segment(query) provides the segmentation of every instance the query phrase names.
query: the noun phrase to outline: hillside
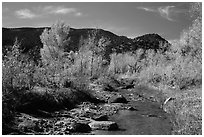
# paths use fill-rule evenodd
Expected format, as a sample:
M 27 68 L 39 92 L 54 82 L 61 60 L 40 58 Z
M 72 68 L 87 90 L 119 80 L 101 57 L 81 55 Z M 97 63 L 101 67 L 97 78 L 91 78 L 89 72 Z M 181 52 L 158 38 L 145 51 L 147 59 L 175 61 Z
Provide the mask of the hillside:
M 107 38 L 111 41 L 109 45 L 108 45 L 105 50 L 106 51 L 105 55 L 107 59 L 111 53 L 115 52 L 120 53 L 130 51 L 134 51 L 139 48 L 146 49 L 162 50 L 163 51 L 167 50 L 169 43 L 163 38 L 157 34 L 148 34 L 132 39 L 128 38 L 124 36 L 119 36 L 111 32 L 103 30 L 104 29 L 99 29 L 98 34 L 99 32 L 99 37 L 103 37 L 102 36 Z M 43 45 L 42 44 L 39 36 L 40 36 L 45 28 L 2 28 L 2 36 L 3 54 L 5 48 L 14 44 L 15 38 L 19 38 L 18 39 L 21 43 L 22 48 L 25 53 L 31 50 L 37 51 L 37 55 L 32 52 L 31 51 L 32 54 L 36 59 L 39 58 L 39 52 Z M 65 49 L 67 50 L 78 51 L 79 49 L 79 42 L 81 37 L 86 38 L 87 38 L 88 34 L 94 30 L 94 29 L 90 28 L 78 29 L 71 28 L 70 35 L 70 42 L 69 49 Z M 164 44 L 167 43 L 166 45 Z

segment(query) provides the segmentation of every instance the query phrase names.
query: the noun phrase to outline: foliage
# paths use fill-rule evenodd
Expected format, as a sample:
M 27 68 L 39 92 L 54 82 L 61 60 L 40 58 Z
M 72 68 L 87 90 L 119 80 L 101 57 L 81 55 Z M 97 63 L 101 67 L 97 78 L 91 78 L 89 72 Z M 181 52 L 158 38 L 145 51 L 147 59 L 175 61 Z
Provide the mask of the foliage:
M 61 85 L 61 81 L 66 74 L 62 73 L 63 72 L 71 65 L 73 59 L 71 55 L 72 53 L 65 52 L 65 48 L 70 45 L 69 44 L 69 37 L 70 27 L 64 23 L 62 22 L 58 22 L 55 24 L 53 24 L 50 30 L 46 29 L 44 31 L 41 35 L 40 37 L 43 44 L 43 48 L 41 50 L 42 63 L 42 67 L 38 68 L 35 74 L 36 78 L 38 82 L 39 83 L 45 86 L 54 87 L 60 87 Z
M 33 74 L 35 70 L 35 67 L 34 62 L 30 61 L 26 56 L 26 55 L 21 54 L 21 52 L 19 48 L 19 43 L 16 41 L 11 51 L 8 51 L 6 56 L 4 56 L 4 59 L 2 63 L 2 68 L 3 74 L 2 79 L 3 83 L 3 87 L 8 88 L 6 87 L 10 87 L 15 88 L 15 87 L 22 88 L 32 88 L 32 87 L 34 83 L 33 78 Z
M 194 2 L 196 3 L 192 3 L 190 9 L 190 11 L 189 11 L 191 15 L 191 17 L 198 18 L 198 17 L 202 17 L 202 3 L 200 2 Z
M 81 38 L 80 43 L 80 48 L 78 52 L 75 52 L 74 62 L 70 69 L 71 73 L 72 74 L 76 76 L 77 75 L 85 76 L 90 77 L 98 77 L 103 73 L 104 69 L 104 63 L 106 62 L 105 58 L 104 60 L 105 48 L 110 42 L 107 38 L 99 36 L 99 30 L 96 29 L 96 30 L 90 32 L 89 36 L 85 39 Z
M 193 23 L 191 27 L 189 27 L 189 30 L 184 31 L 180 39 L 180 42 L 178 47 L 180 47 L 176 52 L 175 57 L 175 61 L 173 64 L 172 77 L 177 84 L 181 87 L 184 85 L 188 86 L 189 82 L 194 85 L 195 85 L 198 80 L 200 85 L 201 84 L 202 78 L 201 79 L 202 73 L 202 23 L 201 16 L 199 15 L 195 15 L 197 16 Z M 201 8 L 201 3 L 193 3 L 191 11 L 198 12 L 200 12 Z M 178 44 L 174 45 L 177 46 Z
M 50 30 L 46 29 L 43 32 L 40 37 L 43 44 L 43 49 L 41 49 L 41 53 L 42 59 L 45 63 L 48 63 L 53 60 L 57 60 L 58 61 L 62 59 L 65 47 L 68 46 L 69 42 L 69 35 L 70 27 L 66 25 L 66 24 L 62 22 L 58 22 L 58 23 L 52 25 Z
M 26 56 L 21 53 L 20 47 L 18 42 L 17 39 L 12 48 L 11 51 L 7 51 L 7 54 L 3 57 L 2 66 L 2 109 L 3 129 L 5 129 L 10 123 L 13 119 L 15 115 L 15 111 L 18 104 L 19 104 L 19 100 L 18 96 L 22 95 L 24 93 L 22 92 L 18 92 L 20 91 L 32 89 L 35 83 L 34 82 L 33 74 L 35 70 L 35 66 L 33 62 L 29 60 Z
M 143 49 L 139 49 L 133 54 L 134 53 L 117 54 L 115 53 L 111 55 L 111 59 L 110 64 L 108 69 L 108 73 L 111 74 L 128 73 L 132 74 L 133 73 L 137 73 L 141 71 L 139 70 L 141 70 L 143 66 L 141 65 L 144 65 L 140 62 L 142 62 L 141 58 L 144 52 L 144 50 Z

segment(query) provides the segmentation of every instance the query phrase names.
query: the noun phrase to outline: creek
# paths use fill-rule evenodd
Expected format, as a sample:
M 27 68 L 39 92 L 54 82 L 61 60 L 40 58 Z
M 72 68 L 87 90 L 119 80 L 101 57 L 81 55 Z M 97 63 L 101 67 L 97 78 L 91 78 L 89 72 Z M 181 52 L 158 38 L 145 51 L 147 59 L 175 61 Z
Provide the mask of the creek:
M 93 134 L 98 135 L 167 135 L 171 134 L 172 129 L 172 125 L 170 120 L 168 114 L 163 111 L 159 106 L 157 103 L 145 100 L 146 101 L 134 101 L 130 103 L 130 105 L 137 109 L 135 110 L 120 110 L 114 115 L 110 117 L 110 121 L 115 121 L 118 125 L 119 126 L 119 130 L 114 131 L 110 131 L 100 130 L 93 131 Z

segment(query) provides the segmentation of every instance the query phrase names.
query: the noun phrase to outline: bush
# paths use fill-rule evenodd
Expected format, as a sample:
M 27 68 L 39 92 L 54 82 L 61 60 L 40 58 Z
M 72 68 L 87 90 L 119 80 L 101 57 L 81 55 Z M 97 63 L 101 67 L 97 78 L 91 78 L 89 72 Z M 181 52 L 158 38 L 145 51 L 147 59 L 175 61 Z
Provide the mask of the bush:
M 2 68 L 3 74 L 2 79 L 4 88 L 5 87 L 11 87 L 16 88 L 14 87 L 23 88 L 32 88 L 33 84 L 33 74 L 35 70 L 35 66 L 34 62 L 30 61 L 26 56 L 26 55 L 21 54 L 21 52 L 19 48 L 20 46 L 20 44 L 16 41 L 11 51 L 8 51 L 6 56 L 4 56 L 4 59 L 2 63 Z
M 8 51 L 6 55 L 3 57 L 2 66 L 2 116 L 3 122 L 2 120 L 3 130 L 9 129 L 8 128 L 8 126 L 12 121 L 15 115 L 16 108 L 19 103 L 19 96 L 24 93 L 23 92 L 22 90 L 27 89 L 29 89 L 28 90 L 33 88 L 34 84 L 33 74 L 35 70 L 35 66 L 33 62 L 27 59 L 25 55 L 22 54 L 19 48 L 20 44 L 16 41 L 13 46 L 11 51 Z
M 141 70 L 144 64 L 141 62 L 142 54 L 145 52 L 141 49 L 139 49 L 135 52 L 137 53 L 132 53 L 118 54 L 114 53 L 111 55 L 111 59 L 110 64 L 108 68 L 108 73 L 112 75 L 117 74 L 124 73 L 122 74 L 127 73 L 131 74 L 135 73 L 139 73 Z
M 83 89 L 83 90 L 76 89 L 70 88 L 64 88 L 56 89 L 44 87 L 40 87 L 36 86 L 36 87 L 29 91 L 29 90 L 24 91 L 24 94 L 22 94 L 16 109 L 21 112 L 36 114 L 37 114 L 39 109 L 40 110 L 51 112 L 65 108 L 70 109 L 74 107 L 78 104 L 84 101 L 89 101 L 94 102 L 96 99 L 91 95 L 91 91 Z

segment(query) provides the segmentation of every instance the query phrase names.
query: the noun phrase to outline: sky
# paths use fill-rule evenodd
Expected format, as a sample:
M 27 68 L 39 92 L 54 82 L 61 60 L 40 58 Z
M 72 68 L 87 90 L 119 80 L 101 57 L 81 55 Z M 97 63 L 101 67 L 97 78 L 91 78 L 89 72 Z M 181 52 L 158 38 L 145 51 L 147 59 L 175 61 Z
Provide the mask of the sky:
M 85 3 L 79 2 L 76 3 L 72 2 L 60 3 L 54 2 L 35 2 L 37 3 L 29 2 L 8 2 L 10 3 L 4 2 L 2 4 L 2 26 L 10 28 L 17 27 L 45 27 L 50 26 L 58 21 L 63 21 L 71 27 L 74 28 L 101 28 L 112 32 L 118 35 L 122 36 L 126 36 L 132 38 L 143 35 L 149 33 L 156 33 L 168 40 L 180 39 L 179 38 L 183 30 L 188 28 L 191 24 L 192 20 L 188 14 L 190 3 L 184 2 L 180 3 L 176 2 L 171 3 L 169 2 L 125 2 L 94 2 L 89 2 Z

